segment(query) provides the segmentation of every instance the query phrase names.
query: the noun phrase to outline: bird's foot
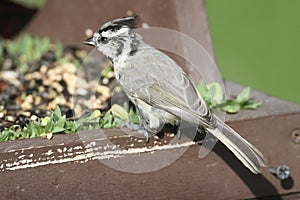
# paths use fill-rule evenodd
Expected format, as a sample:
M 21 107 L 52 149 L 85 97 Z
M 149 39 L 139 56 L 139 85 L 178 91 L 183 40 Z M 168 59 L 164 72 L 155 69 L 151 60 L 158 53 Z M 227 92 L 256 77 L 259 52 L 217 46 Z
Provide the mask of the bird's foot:
M 142 129 L 140 125 L 139 124 L 135 124 L 130 122 L 125 122 L 124 126 L 125 125 L 128 129 L 135 131 L 137 131 Z
M 147 131 L 143 129 L 141 129 L 137 131 L 141 133 L 145 136 L 146 142 L 147 143 L 148 143 L 150 138 L 149 139 L 149 135 Z
M 129 122 L 125 122 L 125 123 L 124 125 L 129 129 L 133 131 L 137 131 L 141 133 L 145 136 L 147 144 L 149 141 L 149 136 L 148 132 L 144 129 L 138 124 L 136 124 Z

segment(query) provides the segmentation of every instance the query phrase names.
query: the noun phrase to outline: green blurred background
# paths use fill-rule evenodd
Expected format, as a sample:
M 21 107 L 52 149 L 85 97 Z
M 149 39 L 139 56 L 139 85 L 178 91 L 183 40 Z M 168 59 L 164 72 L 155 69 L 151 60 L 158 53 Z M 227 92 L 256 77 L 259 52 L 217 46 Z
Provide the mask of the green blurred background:
M 226 79 L 243 84 L 281 98 L 295 102 L 300 104 L 300 94 L 299 90 L 300 76 L 300 0 L 217 0 L 208 0 L 206 1 L 210 30 L 212 35 L 213 44 L 217 62 L 222 74 Z

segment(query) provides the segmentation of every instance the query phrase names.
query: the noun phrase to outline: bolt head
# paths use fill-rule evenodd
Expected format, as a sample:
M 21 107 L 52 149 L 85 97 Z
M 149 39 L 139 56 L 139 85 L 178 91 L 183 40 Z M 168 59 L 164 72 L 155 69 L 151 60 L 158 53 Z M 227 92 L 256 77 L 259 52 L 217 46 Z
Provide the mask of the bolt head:
M 294 143 L 299 144 L 300 144 L 300 129 L 296 128 L 298 129 L 294 129 L 291 134 L 291 138 Z
M 280 180 L 284 180 L 288 178 L 290 175 L 290 170 L 288 166 L 284 165 L 280 166 L 276 169 L 276 175 Z

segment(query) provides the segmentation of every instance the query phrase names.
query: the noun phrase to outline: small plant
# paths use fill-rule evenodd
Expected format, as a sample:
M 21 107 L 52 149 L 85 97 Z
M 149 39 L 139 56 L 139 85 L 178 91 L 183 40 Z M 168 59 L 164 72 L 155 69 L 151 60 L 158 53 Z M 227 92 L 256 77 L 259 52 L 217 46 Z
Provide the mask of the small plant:
M 50 39 L 46 37 L 42 38 L 36 37 L 29 34 L 23 34 L 13 40 L 7 40 L 5 43 L 5 47 L 7 51 L 8 55 L 12 60 L 16 66 L 18 71 L 21 72 L 25 72 L 28 68 L 28 64 L 40 60 L 43 55 L 49 50 L 50 46 Z
M 128 112 L 122 107 L 116 104 L 114 104 L 110 110 L 106 112 L 104 116 L 101 116 L 101 112 L 98 110 L 93 111 L 91 114 L 86 115 L 75 121 L 70 120 L 66 119 L 66 116 L 61 113 L 59 106 L 56 106 L 55 110 L 50 114 L 52 115 L 37 119 L 36 121 L 30 120 L 28 124 L 23 128 L 19 125 L 15 125 L 5 129 L 0 132 L 0 141 L 4 141 L 20 139 L 26 138 L 43 137 L 50 139 L 53 137 L 53 134 L 72 133 L 82 131 L 93 130 L 103 128 L 107 128 L 118 127 L 123 125 L 125 121 L 130 121 L 134 123 L 139 123 L 138 118 L 136 114 L 132 109 Z
M 137 115 L 131 107 L 129 110 L 129 112 L 124 108 L 129 107 L 125 105 L 124 107 L 116 104 L 114 104 L 109 111 L 105 114 L 100 123 L 100 127 L 103 128 L 109 128 L 122 126 L 124 123 L 125 122 L 129 122 L 137 124 L 139 124 L 139 120 Z
M 53 53 L 55 61 L 59 61 L 63 58 L 64 48 L 61 42 L 57 42 L 53 45 L 48 37 L 39 37 L 26 33 L 20 35 L 12 40 L 0 38 L 0 64 L 2 67 L 6 58 L 8 62 L 15 67 L 18 72 L 22 73 L 26 72 L 31 68 L 38 68 L 38 63 L 42 58 L 45 55 L 49 52 Z
M 251 89 L 249 86 L 243 89 L 243 91 L 234 99 L 224 99 L 224 93 L 220 84 L 218 83 L 213 83 L 206 85 L 203 79 L 198 85 L 197 88 L 200 94 L 209 107 L 211 109 L 224 111 L 228 113 L 236 113 L 242 109 L 257 109 L 261 104 L 262 103 L 250 99 L 250 93 Z
M 19 126 L 13 126 L 9 128 L 6 128 L 1 132 L 0 137 L 0 141 L 14 140 L 19 139 L 27 138 L 42 137 L 46 137 L 50 140 L 52 138 L 53 134 L 64 133 L 71 133 L 76 131 L 76 124 L 72 121 L 67 121 L 66 116 L 61 114 L 61 109 L 57 106 L 50 116 L 45 116 L 47 117 L 37 119 L 36 121 L 30 120 L 28 124 L 23 128 Z

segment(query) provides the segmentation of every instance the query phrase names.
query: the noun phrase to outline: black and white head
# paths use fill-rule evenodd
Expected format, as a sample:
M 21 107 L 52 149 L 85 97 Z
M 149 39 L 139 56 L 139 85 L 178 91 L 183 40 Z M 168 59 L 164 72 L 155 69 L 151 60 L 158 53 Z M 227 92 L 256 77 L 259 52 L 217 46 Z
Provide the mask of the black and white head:
M 134 15 L 132 16 L 126 17 L 113 20 L 102 25 L 98 31 L 94 33 L 92 37 L 84 41 L 84 43 L 90 45 L 94 46 L 106 56 L 113 61 L 120 56 L 129 55 L 133 55 L 138 49 L 139 43 L 140 45 L 141 36 L 136 33 L 133 29 L 135 29 L 138 21 L 138 15 Z

